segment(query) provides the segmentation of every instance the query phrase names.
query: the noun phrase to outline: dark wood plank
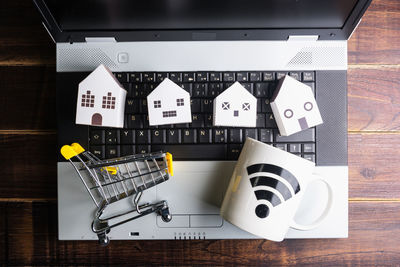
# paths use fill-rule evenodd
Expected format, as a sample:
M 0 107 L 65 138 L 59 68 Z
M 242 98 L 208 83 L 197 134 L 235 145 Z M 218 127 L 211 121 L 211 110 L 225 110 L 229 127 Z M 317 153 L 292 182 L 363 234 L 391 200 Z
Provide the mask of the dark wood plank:
M 400 64 L 400 1 L 396 0 L 373 0 L 358 28 L 353 34 L 349 42 L 349 64 Z
M 0 182 L 0 198 L 55 198 L 57 194 L 56 163 L 57 155 L 58 151 L 56 147 L 56 141 L 55 134 L 31 135 L 23 135 L 18 134 L 14 135 L 0 135 L 0 168 L 2 172 Z
M 196 265 L 200 264 L 213 265 L 244 265 L 248 266 L 263 265 L 283 265 L 306 264 L 318 266 L 359 265 L 392 266 L 400 262 L 400 247 L 398 241 L 400 237 L 400 203 L 351 202 L 350 207 L 349 239 L 343 239 L 289 240 L 279 243 L 262 240 L 219 240 L 157 241 L 111 241 L 110 245 L 105 248 L 98 246 L 96 241 L 57 241 L 57 215 L 55 203 L 9 203 L 7 210 L 8 227 L 7 232 L 9 242 L 8 253 L 8 265 L 87 265 L 122 265 L 132 263 L 139 265 Z
M 43 66 L 29 67 L 10 67 L 0 66 L 0 91 L 3 96 L 0 101 L 0 130 L 14 129 L 24 129 L 47 130 L 56 128 L 56 110 L 55 97 L 56 93 L 55 82 L 55 68 Z
M 43 135 L 0 135 L 0 168 L 2 172 L 2 176 L 8 179 L 0 179 L 0 198 L 56 198 L 56 161 L 58 150 L 54 134 L 45 134 Z M 400 157 L 400 133 L 394 134 L 357 134 L 351 133 L 349 137 L 349 170 L 350 174 L 349 181 L 349 198 L 373 198 L 391 199 L 400 197 L 400 182 L 398 175 L 400 168 L 398 161 Z
M 0 263 L 3 263 L 8 261 L 6 257 L 7 257 L 8 251 L 8 236 L 6 233 L 8 218 L 7 220 L 6 211 L 7 207 L 6 207 L 8 203 L 6 202 L 0 202 Z
M 399 89 L 400 79 L 400 67 L 393 67 L 389 68 L 383 67 L 374 67 L 370 69 L 365 69 L 353 68 L 348 70 L 348 117 L 349 121 L 348 128 L 352 131 L 396 131 L 400 130 L 400 93 Z
M 349 198 L 400 198 L 400 179 L 397 177 L 400 172 L 400 166 L 399 162 L 400 156 L 400 134 L 350 134 L 348 151 L 349 155 Z
M 46 64 L 55 65 L 55 46 L 51 39 L 47 34 L 41 23 L 39 13 L 34 6 L 33 1 L 29 0 L 18 0 L 14 1 L 0 1 L 0 65 L 29 65 Z

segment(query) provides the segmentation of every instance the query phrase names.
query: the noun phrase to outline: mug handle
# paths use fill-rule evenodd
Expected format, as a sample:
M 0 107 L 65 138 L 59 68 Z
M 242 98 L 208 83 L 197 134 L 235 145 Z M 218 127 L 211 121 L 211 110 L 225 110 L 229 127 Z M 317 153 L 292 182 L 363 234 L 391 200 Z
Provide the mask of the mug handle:
M 325 178 L 322 177 L 317 175 L 313 174 L 314 178 L 310 183 L 317 181 L 322 181 L 326 186 L 328 190 L 328 201 L 324 211 L 322 213 L 318 219 L 317 219 L 312 223 L 307 225 L 303 225 L 298 223 L 294 221 L 294 217 L 292 220 L 290 227 L 298 230 L 302 230 L 304 231 L 313 229 L 317 227 L 322 223 L 329 213 L 332 207 L 333 201 L 333 192 L 332 188 Z

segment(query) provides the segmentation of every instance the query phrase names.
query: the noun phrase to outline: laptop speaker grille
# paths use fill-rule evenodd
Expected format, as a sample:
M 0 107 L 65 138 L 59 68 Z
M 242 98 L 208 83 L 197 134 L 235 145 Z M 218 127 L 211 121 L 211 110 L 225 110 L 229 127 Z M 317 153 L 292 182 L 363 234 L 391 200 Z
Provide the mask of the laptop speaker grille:
M 313 65 L 330 67 L 339 66 L 346 64 L 347 60 L 347 56 L 342 47 L 305 47 L 300 51 L 289 61 L 287 65 L 289 68 L 293 66 L 294 67 L 304 66 L 305 67 Z
M 68 48 L 66 49 L 59 49 L 58 52 L 57 69 L 72 69 L 76 71 L 84 71 L 91 70 L 95 69 L 98 65 L 103 64 L 111 69 L 115 69 L 118 65 L 100 49 L 96 48 Z

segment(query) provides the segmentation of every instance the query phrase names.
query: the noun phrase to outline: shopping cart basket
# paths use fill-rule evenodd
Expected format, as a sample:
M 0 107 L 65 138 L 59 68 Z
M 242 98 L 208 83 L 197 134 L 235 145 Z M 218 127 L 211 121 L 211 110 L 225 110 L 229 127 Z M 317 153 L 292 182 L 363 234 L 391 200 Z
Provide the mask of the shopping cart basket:
M 98 208 L 94 219 L 92 223 L 92 231 L 97 234 L 99 241 L 102 245 L 107 245 L 109 242 L 107 235 L 110 231 L 110 229 L 154 212 L 160 215 L 163 220 L 167 222 L 171 220 L 171 216 L 166 200 L 153 203 L 138 204 L 144 191 L 169 179 L 169 175 L 173 175 L 172 156 L 170 153 L 159 152 L 144 154 L 132 155 L 124 157 L 105 160 L 100 159 L 90 152 L 84 150 L 77 142 L 70 145 L 66 145 L 61 148 L 61 153 L 72 165 L 78 174 L 90 196 Z M 132 196 L 133 207 L 129 210 L 108 217 L 102 216 L 104 211 L 107 206 L 113 203 L 126 198 Z M 112 224 L 108 221 L 116 219 L 118 221 Z M 133 213 L 127 219 L 121 217 Z M 79 162 L 71 161 L 75 157 Z

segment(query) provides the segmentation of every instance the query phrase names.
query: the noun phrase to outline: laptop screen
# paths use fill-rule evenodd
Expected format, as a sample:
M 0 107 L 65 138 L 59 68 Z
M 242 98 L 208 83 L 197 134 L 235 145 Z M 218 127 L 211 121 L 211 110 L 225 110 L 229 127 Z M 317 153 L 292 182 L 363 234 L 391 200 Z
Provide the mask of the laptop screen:
M 342 28 L 358 0 L 217 0 L 149 0 L 143 1 L 121 0 L 96 0 L 80 1 L 74 0 L 68 1 L 46 0 L 46 4 L 62 31 L 97 31 L 154 30 L 182 30 L 193 29 L 204 30 L 213 29 L 218 30 L 241 29 L 305 29 L 309 28 L 322 29 Z

